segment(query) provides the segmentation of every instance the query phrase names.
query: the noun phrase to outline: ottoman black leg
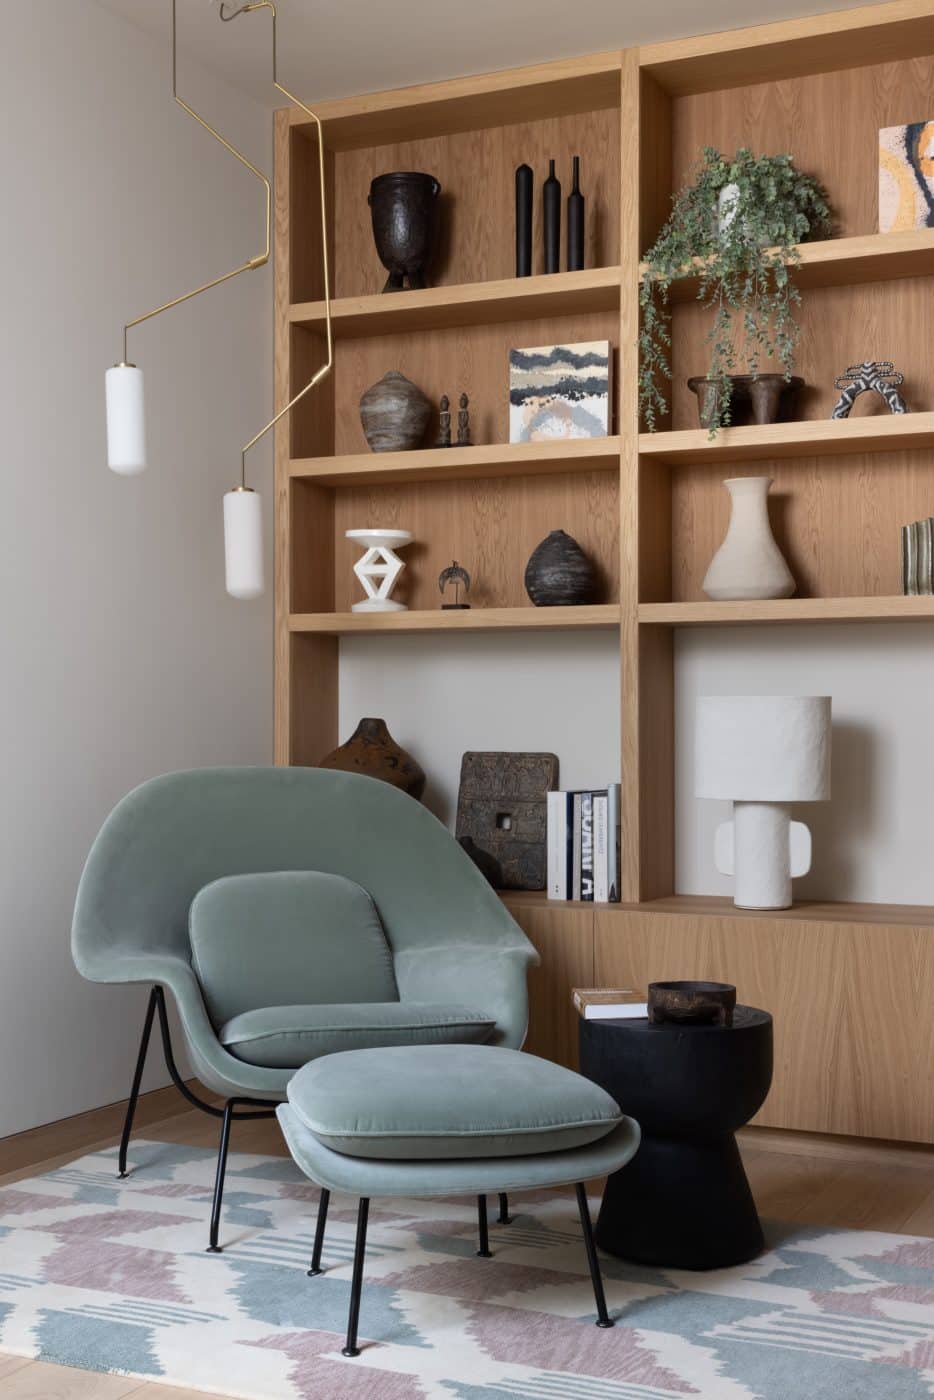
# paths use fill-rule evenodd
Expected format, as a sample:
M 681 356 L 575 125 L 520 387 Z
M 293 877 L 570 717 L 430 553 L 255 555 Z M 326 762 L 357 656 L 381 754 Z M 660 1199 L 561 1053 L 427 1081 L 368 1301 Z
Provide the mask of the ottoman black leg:
M 599 1262 L 595 1246 L 588 1203 L 585 1188 L 582 1183 L 578 1183 L 575 1188 L 585 1246 L 591 1277 L 597 1312 L 596 1326 L 603 1328 L 613 1327 L 614 1323 L 608 1314 Z
M 478 1218 L 479 1248 L 476 1254 L 480 1257 L 493 1257 L 489 1248 L 487 1205 L 485 1193 L 477 1196 L 478 1210 Z
M 341 1353 L 346 1357 L 355 1357 L 359 1355 L 357 1339 L 366 1242 L 369 1202 L 369 1198 L 361 1198 L 358 1207 L 357 1227 L 346 1343 Z
M 497 1218 L 497 1223 L 503 1224 L 507 1224 L 511 1223 L 511 1217 L 509 1216 L 508 1199 L 507 1193 L 502 1192 L 498 1193 L 499 1205 L 499 1214 Z
M 762 1228 L 734 1136 L 706 1141 L 661 1137 L 643 1133 L 641 1147 L 630 1163 L 609 1177 L 597 1225 L 596 1238 L 606 1252 L 643 1264 L 701 1270 L 728 1267 L 751 1260 L 764 1250 Z
M 330 1196 L 330 1192 L 322 1187 L 319 1199 L 319 1203 L 313 1249 L 310 1268 L 307 1272 L 309 1276 L 314 1276 L 323 1272 L 320 1265 L 322 1251 Z

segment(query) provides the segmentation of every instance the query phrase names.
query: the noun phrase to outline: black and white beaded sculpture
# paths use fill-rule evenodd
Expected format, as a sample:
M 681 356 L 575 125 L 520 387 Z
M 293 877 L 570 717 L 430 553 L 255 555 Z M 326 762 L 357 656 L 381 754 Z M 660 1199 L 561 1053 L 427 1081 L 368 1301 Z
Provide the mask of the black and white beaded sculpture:
M 908 411 L 905 402 L 898 390 L 904 381 L 904 376 L 894 369 L 894 362 L 864 362 L 848 367 L 844 373 L 835 380 L 835 386 L 842 393 L 831 415 L 832 420 L 847 418 L 857 397 L 867 391 L 876 392 L 882 397 L 891 413 L 902 414 Z

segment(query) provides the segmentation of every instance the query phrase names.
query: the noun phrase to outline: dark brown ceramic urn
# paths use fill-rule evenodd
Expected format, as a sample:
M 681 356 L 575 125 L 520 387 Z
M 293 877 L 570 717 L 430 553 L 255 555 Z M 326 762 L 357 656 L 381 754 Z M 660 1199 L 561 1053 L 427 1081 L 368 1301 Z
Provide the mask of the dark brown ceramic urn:
M 415 759 L 393 740 L 384 720 L 377 718 L 363 718 L 348 741 L 319 761 L 318 767 L 358 773 L 384 781 L 404 791 L 418 800 L 424 791 L 427 776 Z
M 438 203 L 441 187 L 436 177 L 420 172 L 393 172 L 381 175 L 371 182 L 369 198 L 375 243 L 379 257 L 389 273 L 383 292 L 402 290 L 406 279 L 411 288 L 426 287 L 426 271 L 435 250 L 438 226 Z

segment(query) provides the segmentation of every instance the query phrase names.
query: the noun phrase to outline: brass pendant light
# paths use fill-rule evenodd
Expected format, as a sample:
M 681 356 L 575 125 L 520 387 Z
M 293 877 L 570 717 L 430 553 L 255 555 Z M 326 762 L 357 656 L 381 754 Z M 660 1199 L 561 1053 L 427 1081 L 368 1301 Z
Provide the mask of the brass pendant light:
M 331 371 L 334 362 L 331 325 L 323 130 L 319 117 L 278 80 L 277 11 L 273 0 L 251 0 L 232 9 L 222 2 L 219 11 L 221 22 L 229 22 L 252 11 L 269 10 L 272 17 L 272 79 L 274 87 L 306 114 L 315 127 L 318 141 L 322 263 L 327 357 L 306 385 L 242 448 L 240 482 L 224 496 L 225 559 L 227 591 L 236 598 L 255 598 L 264 592 L 260 495 L 246 485 L 246 455 L 285 415 Z M 262 183 L 265 203 L 265 249 L 237 267 L 129 321 L 123 329 L 123 360 L 105 373 L 107 424 L 108 466 L 119 475 L 136 475 L 146 468 L 143 372 L 128 360 L 127 341 L 128 331 L 148 320 L 247 271 L 267 265 L 270 256 L 271 186 L 266 176 L 177 93 L 177 0 L 172 0 L 172 84 L 174 101 Z

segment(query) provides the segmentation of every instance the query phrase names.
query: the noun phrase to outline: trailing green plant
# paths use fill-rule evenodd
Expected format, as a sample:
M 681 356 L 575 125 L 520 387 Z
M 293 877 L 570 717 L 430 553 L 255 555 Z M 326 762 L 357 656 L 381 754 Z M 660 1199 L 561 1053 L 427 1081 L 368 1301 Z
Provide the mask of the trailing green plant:
M 730 376 L 737 372 L 738 333 L 743 332 L 746 373 L 757 374 L 761 363 L 774 357 L 790 379 L 800 329 L 792 314 L 801 297 L 788 272 L 799 257 L 796 244 L 830 234 L 833 222 L 825 191 L 816 179 L 797 170 L 790 155 L 756 156 L 745 147 L 730 158 L 707 146 L 694 173 L 693 181 L 675 196 L 671 215 L 646 257 L 640 292 L 641 308 L 639 390 L 640 409 L 647 428 L 652 432 L 668 406 L 662 380 L 671 379 L 669 295 L 671 283 L 685 276 L 699 276 L 697 300 L 715 313 L 706 338 L 711 353 L 706 376 L 716 384 L 716 413 L 710 420 L 711 432 L 730 422 Z M 734 190 L 720 209 L 721 192 L 732 186 Z

